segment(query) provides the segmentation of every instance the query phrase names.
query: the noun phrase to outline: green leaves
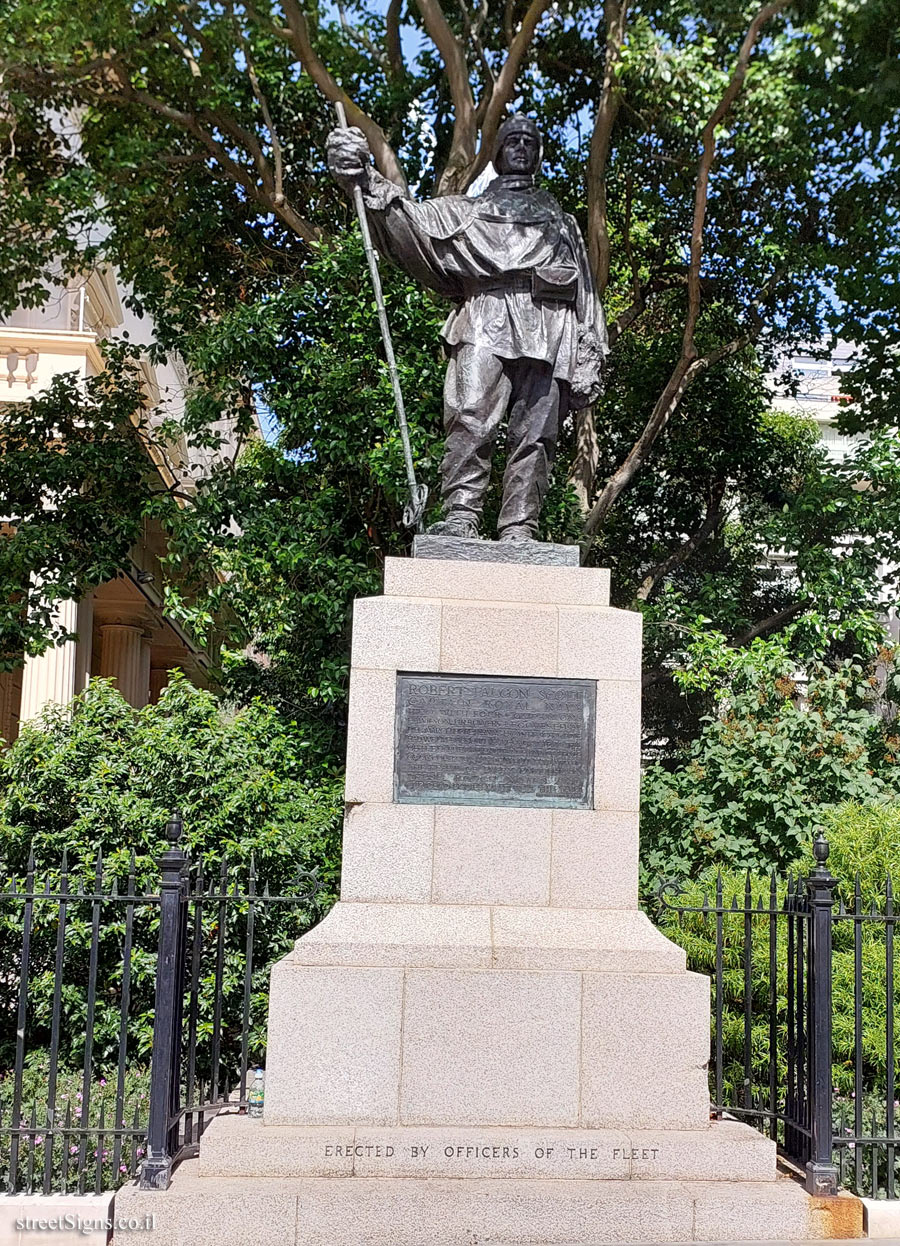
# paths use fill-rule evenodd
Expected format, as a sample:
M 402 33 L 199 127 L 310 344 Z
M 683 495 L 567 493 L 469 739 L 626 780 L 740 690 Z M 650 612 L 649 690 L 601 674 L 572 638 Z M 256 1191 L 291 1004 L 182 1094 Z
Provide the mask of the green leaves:
M 797 647 L 814 620 L 800 620 L 785 638 L 754 642 L 748 649 L 732 649 L 721 636 L 707 633 L 689 647 L 689 663 L 676 674 L 684 691 L 714 692 L 714 706 L 696 739 L 669 765 L 657 763 L 645 771 L 642 790 L 642 862 L 649 876 L 693 873 L 710 860 L 744 868 L 786 867 L 801 855 L 827 810 L 845 801 L 889 800 L 897 789 L 900 771 L 887 709 L 891 698 L 885 689 L 893 674 L 894 652 L 873 646 L 867 657 L 824 663 L 810 648 L 801 660 Z M 820 640 L 820 654 L 829 641 Z
M 0 539 L 0 670 L 20 665 L 23 651 L 37 654 L 66 635 L 53 614 L 57 601 L 77 598 L 96 585 L 115 576 L 139 536 L 151 489 L 148 479 L 150 468 L 132 418 L 142 401 L 139 373 L 118 351 L 111 348 L 107 372 L 79 383 L 73 374 L 57 376 L 46 393 L 26 403 L 7 403 L 0 416 L 0 496 L 8 528 Z

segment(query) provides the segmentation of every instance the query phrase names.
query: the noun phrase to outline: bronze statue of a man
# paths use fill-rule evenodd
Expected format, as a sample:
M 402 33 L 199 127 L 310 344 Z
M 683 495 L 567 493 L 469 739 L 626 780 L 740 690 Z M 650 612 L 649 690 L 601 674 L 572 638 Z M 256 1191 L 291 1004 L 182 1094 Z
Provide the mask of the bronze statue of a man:
M 477 537 L 498 430 L 508 415 L 507 458 L 498 528 L 501 541 L 535 539 L 561 423 L 569 411 L 587 405 L 599 394 L 602 365 L 608 349 L 605 321 L 578 226 L 549 193 L 534 186 L 541 161 L 541 138 L 535 122 L 516 114 L 499 128 L 492 159 L 498 175 L 478 197 L 448 196 L 417 203 L 374 169 L 366 140 L 358 129 L 333 130 L 328 139 L 328 165 L 334 177 L 347 191 L 360 185 L 373 238 L 380 251 L 428 288 L 456 302 L 441 332 L 450 359 L 444 387 L 445 452 L 441 468 L 443 519 L 428 530 L 443 535 Z

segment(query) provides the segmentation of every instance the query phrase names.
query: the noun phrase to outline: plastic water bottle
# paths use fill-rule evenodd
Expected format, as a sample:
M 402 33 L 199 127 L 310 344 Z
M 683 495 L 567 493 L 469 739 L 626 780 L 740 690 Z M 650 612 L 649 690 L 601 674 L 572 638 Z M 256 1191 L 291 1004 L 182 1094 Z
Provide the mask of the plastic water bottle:
M 264 1072 L 261 1068 L 257 1068 L 254 1075 L 254 1079 L 249 1091 L 249 1114 L 251 1118 L 261 1119 L 263 1115 L 264 1097 Z

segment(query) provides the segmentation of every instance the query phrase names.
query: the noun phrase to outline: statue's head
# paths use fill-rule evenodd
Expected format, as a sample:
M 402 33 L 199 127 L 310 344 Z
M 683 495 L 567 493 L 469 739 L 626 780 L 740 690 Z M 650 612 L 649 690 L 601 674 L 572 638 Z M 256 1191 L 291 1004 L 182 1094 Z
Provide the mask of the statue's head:
M 540 167 L 542 155 L 542 144 L 540 132 L 534 121 L 524 115 L 516 114 L 504 122 L 499 128 L 495 141 L 492 157 L 493 166 L 499 174 L 511 174 L 534 175 Z

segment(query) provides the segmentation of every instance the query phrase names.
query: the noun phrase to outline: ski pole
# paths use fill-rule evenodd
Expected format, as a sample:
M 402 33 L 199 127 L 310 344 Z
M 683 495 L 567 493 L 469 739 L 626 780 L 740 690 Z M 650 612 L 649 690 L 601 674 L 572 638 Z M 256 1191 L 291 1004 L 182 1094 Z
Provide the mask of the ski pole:
M 410 499 L 403 511 L 403 523 L 408 528 L 414 528 L 420 533 L 423 529 L 422 521 L 427 503 L 428 491 L 426 484 L 419 484 L 416 479 L 404 403 L 388 320 L 386 313 L 376 253 L 371 239 L 361 187 L 355 183 L 352 188 L 352 197 L 359 223 L 376 302 L 378 317 L 393 393 L 402 443 Z M 335 108 L 340 129 L 348 129 L 343 102 L 335 101 Z

